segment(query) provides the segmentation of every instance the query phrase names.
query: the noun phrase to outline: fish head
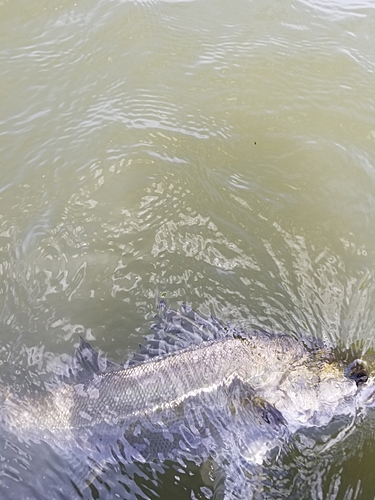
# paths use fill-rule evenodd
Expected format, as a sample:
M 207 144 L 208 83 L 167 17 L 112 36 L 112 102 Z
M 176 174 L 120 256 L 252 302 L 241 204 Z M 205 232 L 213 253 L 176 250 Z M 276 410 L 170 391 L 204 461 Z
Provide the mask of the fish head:
M 368 381 L 369 377 L 370 368 L 368 363 L 361 359 L 356 359 L 352 362 L 351 362 L 345 371 L 345 376 L 349 379 L 355 381 L 357 386 L 360 386 Z
M 351 363 L 350 363 L 345 372 L 345 376 L 356 383 L 362 404 L 368 408 L 375 408 L 375 358 L 367 361 L 360 359 L 356 359 Z

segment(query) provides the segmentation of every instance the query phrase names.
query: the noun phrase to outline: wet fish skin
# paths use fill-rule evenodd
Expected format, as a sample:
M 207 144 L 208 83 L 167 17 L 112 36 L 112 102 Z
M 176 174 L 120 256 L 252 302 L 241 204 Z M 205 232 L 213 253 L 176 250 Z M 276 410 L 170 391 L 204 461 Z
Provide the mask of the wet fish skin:
M 168 355 L 156 357 L 134 366 L 104 373 L 94 374 L 85 381 L 70 385 L 64 385 L 52 392 L 20 402 L 12 398 L 14 406 L 12 410 L 20 409 L 17 418 L 20 430 L 42 429 L 68 431 L 97 426 L 102 423 L 117 426 L 138 417 L 146 416 L 167 407 L 173 408 L 185 400 L 204 392 L 214 392 L 221 386 L 228 386 L 236 379 L 248 383 L 255 388 L 275 385 L 282 378 L 286 365 L 290 367 L 304 356 L 308 356 L 303 347 L 291 338 L 286 336 L 270 336 L 263 334 L 221 339 L 189 347 Z M 272 362 L 273 370 L 269 373 L 269 362 Z
M 116 434 L 118 428 L 131 442 L 139 424 L 147 426 L 151 422 L 164 421 L 163 433 L 168 434 L 168 425 L 172 426 L 177 419 L 185 420 L 184 412 L 187 407 L 202 405 L 210 406 L 210 414 L 215 420 L 215 411 L 219 414 L 218 398 L 230 393 L 234 384 L 240 384 L 245 397 L 254 394 L 280 414 L 288 429 L 293 432 L 302 427 L 327 425 L 335 416 L 355 412 L 358 389 L 355 382 L 345 377 L 344 371 L 338 364 L 331 362 L 324 349 L 309 349 L 298 339 L 288 335 L 259 332 L 247 334 L 227 330 L 201 317 L 176 321 L 176 316 L 167 311 L 173 318 L 171 330 L 186 341 L 182 348 L 153 357 L 127 367 L 109 371 L 87 374 L 86 378 L 75 383 L 63 384 L 58 388 L 21 400 L 15 395 L 10 395 L 2 406 L 2 422 L 20 437 L 48 439 L 53 437 L 62 442 L 93 439 L 97 436 Z M 204 328 L 215 328 L 216 337 L 211 340 L 201 340 L 192 345 L 187 345 L 189 337 L 186 332 L 199 337 Z M 157 450 L 151 453 L 143 448 L 142 454 L 145 459 L 153 459 Z

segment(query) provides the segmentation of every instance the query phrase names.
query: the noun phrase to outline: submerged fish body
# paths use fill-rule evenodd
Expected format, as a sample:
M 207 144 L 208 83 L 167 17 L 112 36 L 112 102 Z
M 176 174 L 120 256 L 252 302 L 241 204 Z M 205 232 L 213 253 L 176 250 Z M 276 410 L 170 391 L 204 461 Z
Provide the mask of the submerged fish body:
M 264 333 L 250 336 L 230 336 L 204 342 L 157 356 L 127 367 L 92 374 L 87 378 L 72 384 L 64 384 L 52 391 L 21 401 L 12 397 L 7 400 L 8 421 L 17 431 L 18 435 L 36 436 L 52 433 L 58 438 L 88 439 L 92 436 L 116 434 L 120 429 L 131 443 L 136 426 L 145 427 L 155 421 L 166 435 L 169 431 L 168 426 L 172 427 L 184 420 L 186 408 L 197 406 L 210 407 L 210 417 L 225 406 L 232 412 L 237 387 L 243 399 L 252 399 L 260 388 L 269 389 L 282 380 L 285 362 L 290 367 L 308 353 L 289 337 L 283 336 L 272 338 Z M 141 454 L 145 460 L 155 459 L 150 449 L 156 449 L 151 445 L 149 450 L 142 447 Z M 89 355 L 95 357 L 96 353 L 86 344 L 82 342 L 80 347 Z M 272 375 L 269 371 L 269 361 L 273 366 Z
M 95 453 L 115 448 L 127 460 L 149 461 L 171 459 L 179 456 L 197 462 L 213 457 L 217 463 L 228 463 L 228 450 L 232 446 L 243 459 L 259 464 L 273 448 L 280 447 L 285 436 L 303 428 L 327 426 L 334 418 L 345 415 L 355 418 L 361 389 L 354 381 L 346 377 L 342 368 L 330 360 L 325 350 L 317 343 L 306 344 L 300 339 L 288 335 L 259 332 L 247 334 L 225 327 L 214 319 L 208 320 L 191 311 L 179 314 L 164 308 L 155 333 L 146 339 L 146 346 L 124 367 L 106 364 L 88 344 L 82 341 L 75 359 L 76 369 L 70 380 L 53 389 L 22 400 L 11 394 L 2 405 L 1 418 L 4 425 L 22 439 L 51 440 L 61 447 L 74 444 L 87 454 L 98 457 Z M 372 396 L 371 380 L 366 387 Z

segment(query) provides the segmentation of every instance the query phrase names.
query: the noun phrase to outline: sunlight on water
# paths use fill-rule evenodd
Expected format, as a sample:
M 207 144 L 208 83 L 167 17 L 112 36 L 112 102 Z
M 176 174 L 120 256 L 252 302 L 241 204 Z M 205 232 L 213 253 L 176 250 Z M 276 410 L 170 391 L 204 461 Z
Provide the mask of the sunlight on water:
M 5 399 L 9 391 L 24 397 L 51 384 L 68 367 L 80 334 L 118 363 L 126 362 L 148 332 L 161 297 L 175 310 L 184 302 L 245 332 L 262 329 L 321 339 L 343 363 L 373 354 L 375 317 L 372 306 L 375 298 L 373 230 L 375 207 L 374 49 L 375 12 L 373 3 L 365 0 L 331 1 L 179 1 L 27 1 L 0 1 L 0 66 L 2 81 L 0 200 L 0 314 L 2 329 L 0 348 L 0 379 Z M 78 466 L 67 448 L 57 450 L 45 440 L 29 444 L 1 430 L 0 496 L 8 499 L 77 498 L 130 498 L 140 491 L 145 498 L 211 498 L 214 482 L 221 484 L 223 476 L 208 467 L 211 482 L 202 480 L 200 464 L 180 463 L 133 465 L 114 458 L 92 462 L 92 482 L 70 483 Z M 298 433 L 271 458 L 246 472 L 248 498 L 301 498 L 301 490 L 310 498 L 372 498 L 373 418 L 359 414 L 351 428 L 348 420 L 327 428 L 324 435 Z M 227 435 L 228 444 L 242 433 L 240 427 Z M 236 476 L 239 460 L 224 464 Z M 340 440 L 340 426 L 352 429 Z

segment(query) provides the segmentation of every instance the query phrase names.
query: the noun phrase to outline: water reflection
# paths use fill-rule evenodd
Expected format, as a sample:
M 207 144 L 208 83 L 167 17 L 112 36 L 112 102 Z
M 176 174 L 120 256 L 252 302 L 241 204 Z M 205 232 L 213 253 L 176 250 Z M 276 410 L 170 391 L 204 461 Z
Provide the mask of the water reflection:
M 0 138 L 2 166 L 0 173 L 0 380 L 21 395 L 49 381 L 67 362 L 79 335 L 94 341 L 115 360 L 122 363 L 143 339 L 160 298 L 166 296 L 172 307 L 186 301 L 205 314 L 212 314 L 247 331 L 257 328 L 314 335 L 337 347 L 337 357 L 345 361 L 374 348 L 374 215 L 374 97 L 373 5 L 365 0 L 272 2 L 236 0 L 232 2 L 90 1 L 41 4 L 39 0 L 0 3 L 0 63 L 3 91 Z M 357 422 L 355 433 L 329 451 L 302 456 L 296 441 L 284 455 L 274 458 L 251 477 L 260 498 L 300 498 L 303 490 L 315 498 L 372 498 L 373 434 L 371 424 Z M 7 436 L 1 449 L 4 498 L 62 498 L 77 465 L 43 443 L 21 444 Z M 210 495 L 195 466 L 170 464 L 163 471 L 138 467 L 136 484 L 144 484 L 164 498 L 189 497 L 205 498 Z M 109 461 L 82 495 L 93 498 L 130 495 L 127 479 L 133 473 L 128 466 L 126 474 L 119 463 Z

